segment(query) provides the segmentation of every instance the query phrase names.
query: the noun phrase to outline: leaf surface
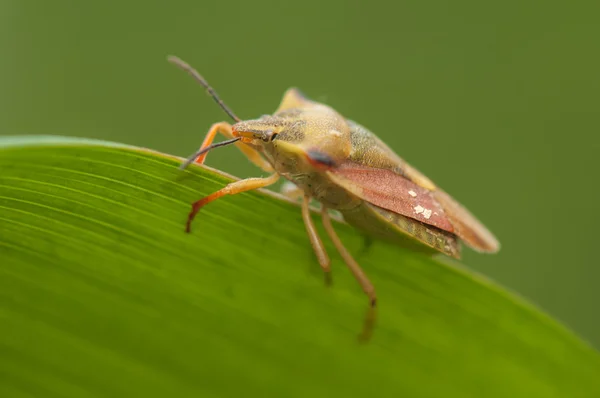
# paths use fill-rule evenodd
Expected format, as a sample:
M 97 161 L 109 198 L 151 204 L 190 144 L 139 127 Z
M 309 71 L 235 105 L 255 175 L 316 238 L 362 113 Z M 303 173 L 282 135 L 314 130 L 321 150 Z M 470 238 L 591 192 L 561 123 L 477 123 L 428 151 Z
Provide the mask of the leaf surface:
M 328 240 L 325 244 L 332 259 L 334 285 L 327 289 L 307 238 L 298 206 L 266 192 L 252 192 L 223 198 L 203 209 L 194 223 L 192 234 L 184 234 L 184 223 L 192 202 L 224 186 L 231 178 L 212 169 L 193 166 L 183 173 L 177 169 L 181 159 L 143 149 L 103 142 L 52 137 L 0 139 L 0 396 L 7 397 L 143 397 L 219 397 L 242 396 L 283 397 L 600 397 L 600 357 L 573 334 L 529 304 L 449 260 L 432 258 L 377 241 L 369 245 L 359 232 L 343 224 L 336 224 L 338 233 L 375 284 L 379 297 L 378 321 L 373 339 L 366 345 L 356 342 L 368 301 Z

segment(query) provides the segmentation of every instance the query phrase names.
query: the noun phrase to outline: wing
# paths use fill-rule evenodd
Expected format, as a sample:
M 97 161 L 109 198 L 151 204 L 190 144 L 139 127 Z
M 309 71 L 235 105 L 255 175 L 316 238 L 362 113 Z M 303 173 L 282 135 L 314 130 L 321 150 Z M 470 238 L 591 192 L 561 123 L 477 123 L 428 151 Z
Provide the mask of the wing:
M 380 140 L 365 128 L 349 120 L 353 147 L 350 157 L 343 163 L 338 165 L 327 172 L 332 181 L 364 200 L 375 205 L 455 234 L 476 251 L 495 252 L 499 250 L 499 242 L 474 216 L 422 174 L 405 162 Z
M 483 252 L 496 253 L 500 248 L 500 243 L 492 233 L 474 216 L 465 208 L 444 191 L 438 189 L 432 193 L 437 201 L 444 209 L 448 218 L 454 227 L 456 236 L 458 236 L 473 249 Z
M 349 161 L 344 163 L 329 171 L 329 177 L 337 184 L 342 186 L 357 196 L 375 205 L 415 219 L 449 232 L 455 233 L 455 228 L 447 217 L 443 208 L 434 198 L 432 192 L 401 176 L 390 170 L 367 167 L 357 163 Z
M 341 210 L 344 220 L 354 226 L 381 238 L 415 251 L 431 252 L 438 251 L 455 258 L 460 258 L 460 247 L 459 238 L 454 234 L 386 209 L 364 201 L 359 206 L 351 209 Z

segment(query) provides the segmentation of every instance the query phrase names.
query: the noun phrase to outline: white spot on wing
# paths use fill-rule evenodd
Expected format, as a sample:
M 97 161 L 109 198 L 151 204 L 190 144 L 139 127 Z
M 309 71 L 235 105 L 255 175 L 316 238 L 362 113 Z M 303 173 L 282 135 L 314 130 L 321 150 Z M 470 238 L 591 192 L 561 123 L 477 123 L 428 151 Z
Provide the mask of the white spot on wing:
M 415 197 L 417 196 L 416 192 L 412 191 L 414 190 L 409 190 L 408 192 L 410 196 Z
M 342 133 L 334 129 L 333 129 L 329 131 L 330 134 L 335 136 L 339 136 L 338 137 L 342 135 Z
M 433 211 L 429 209 L 425 209 L 423 212 L 423 216 L 427 219 L 429 219 L 431 216 L 432 212 Z
M 430 218 L 432 214 L 432 210 L 421 207 L 423 206 L 418 205 L 414 207 L 414 210 L 416 214 L 422 214 L 424 218 L 428 219 Z

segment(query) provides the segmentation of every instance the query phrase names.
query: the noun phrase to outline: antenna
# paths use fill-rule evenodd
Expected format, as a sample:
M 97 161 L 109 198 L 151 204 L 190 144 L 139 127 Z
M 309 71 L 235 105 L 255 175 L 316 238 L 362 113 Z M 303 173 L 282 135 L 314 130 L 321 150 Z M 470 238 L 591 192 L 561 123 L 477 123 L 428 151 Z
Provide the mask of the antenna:
M 184 61 L 179 58 L 175 56 L 168 56 L 167 59 L 169 62 L 175 65 L 186 72 L 196 80 L 200 84 L 205 88 L 207 92 L 224 111 L 229 116 L 236 122 L 240 122 L 241 120 L 220 98 L 216 92 L 200 74 L 192 67 Z
M 184 170 L 200 156 L 205 153 L 215 148 L 232 144 L 240 140 L 243 137 L 235 137 L 235 138 L 217 143 L 208 146 L 200 149 L 189 157 L 180 167 L 180 170 Z

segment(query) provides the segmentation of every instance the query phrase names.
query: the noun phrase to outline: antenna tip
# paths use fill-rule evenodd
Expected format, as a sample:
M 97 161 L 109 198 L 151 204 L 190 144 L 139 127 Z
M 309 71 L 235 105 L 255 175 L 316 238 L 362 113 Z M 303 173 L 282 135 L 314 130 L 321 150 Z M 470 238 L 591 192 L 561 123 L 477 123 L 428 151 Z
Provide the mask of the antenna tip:
M 183 60 L 176 56 L 172 55 L 168 55 L 166 58 L 168 62 L 178 65 L 186 65 L 186 64 Z

